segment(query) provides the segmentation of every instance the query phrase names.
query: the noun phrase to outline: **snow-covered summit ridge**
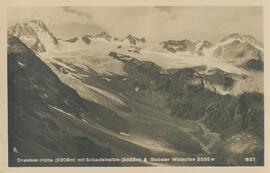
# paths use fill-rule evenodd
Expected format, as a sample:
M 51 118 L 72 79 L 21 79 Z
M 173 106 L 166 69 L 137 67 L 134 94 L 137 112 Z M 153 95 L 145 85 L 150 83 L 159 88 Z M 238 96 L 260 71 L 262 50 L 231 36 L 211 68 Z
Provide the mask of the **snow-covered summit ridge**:
M 57 39 L 44 23 L 40 20 L 33 20 L 31 21 L 17 24 L 9 28 L 8 33 L 17 37 L 29 47 L 36 52 L 60 51 L 89 49 L 98 45 L 102 47 L 107 46 L 118 49 L 118 51 L 127 51 L 136 54 L 147 51 L 153 51 L 162 53 L 166 53 L 178 55 L 184 54 L 185 55 L 208 57 L 220 57 L 225 59 L 236 60 L 238 61 L 239 57 L 244 60 L 256 58 L 258 56 L 263 58 L 263 44 L 254 37 L 250 35 L 240 34 L 236 33 L 230 34 L 221 39 L 218 43 L 212 43 L 206 40 L 193 40 L 189 39 L 177 40 L 168 40 L 160 43 L 156 42 L 155 43 L 147 41 L 145 38 L 140 38 L 131 34 L 122 39 L 113 36 L 106 32 L 101 32 L 97 34 L 85 34 L 67 39 Z
M 221 38 L 220 44 L 223 44 L 224 45 L 232 42 L 233 41 L 237 40 L 241 42 L 246 42 L 260 48 L 263 48 L 263 43 L 262 43 L 255 38 L 254 36 L 246 34 L 242 34 L 242 35 L 238 33 L 232 33 L 232 34 L 225 36 L 222 40 Z
M 45 24 L 40 20 L 30 20 L 32 21 L 22 23 L 18 23 L 8 29 L 8 33 L 17 37 L 23 42 L 27 45 L 33 50 L 37 52 L 44 52 L 48 50 L 54 49 L 58 49 L 58 41 L 54 35 L 49 30 Z

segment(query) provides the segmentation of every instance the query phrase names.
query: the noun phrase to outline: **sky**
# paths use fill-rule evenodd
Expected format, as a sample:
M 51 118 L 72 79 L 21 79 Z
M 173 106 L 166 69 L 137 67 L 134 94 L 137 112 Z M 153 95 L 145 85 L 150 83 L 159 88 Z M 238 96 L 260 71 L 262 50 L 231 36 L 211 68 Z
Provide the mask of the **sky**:
M 123 38 L 130 34 L 140 37 L 144 37 L 149 41 L 163 41 L 171 39 L 176 40 L 186 39 L 201 40 L 208 40 L 214 42 L 221 40 L 224 36 L 232 33 L 251 34 L 259 40 L 263 41 L 263 14 L 262 7 L 256 6 L 156 6 L 158 7 L 150 6 L 131 6 L 129 7 L 10 7 L 8 10 L 8 25 L 10 26 L 20 22 L 26 22 L 30 20 L 37 19 L 42 20 L 53 34 L 58 38 L 66 39 L 85 34 L 95 34 L 104 31 L 115 37 Z

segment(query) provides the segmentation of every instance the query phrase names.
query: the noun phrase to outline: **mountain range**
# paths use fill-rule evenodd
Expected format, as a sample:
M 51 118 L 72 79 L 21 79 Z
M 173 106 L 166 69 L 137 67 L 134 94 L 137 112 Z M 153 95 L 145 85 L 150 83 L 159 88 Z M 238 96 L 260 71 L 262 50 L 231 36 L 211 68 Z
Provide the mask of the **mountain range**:
M 9 28 L 8 33 L 9 111 L 9 150 L 10 166 L 24 166 L 29 164 L 19 164 L 15 162 L 17 157 L 63 157 L 67 156 L 94 157 L 124 157 L 179 156 L 183 157 L 192 156 L 204 156 L 208 155 L 216 158 L 216 162 L 210 163 L 167 163 L 172 165 L 263 165 L 263 141 L 264 137 L 263 126 L 264 113 L 263 100 L 263 44 L 256 40 L 253 36 L 234 33 L 224 37 L 217 43 L 212 43 L 206 40 L 170 40 L 159 43 L 148 42 L 145 38 L 140 38 L 131 34 L 122 39 L 116 38 L 104 32 L 94 35 L 88 34 L 68 39 L 57 38 L 46 26 L 42 21 L 37 20 L 24 23 L 19 23 Z M 163 165 L 160 163 L 143 162 L 145 163 L 112 163 L 106 166 L 153 165 Z M 257 158 L 256 162 L 250 163 L 243 161 L 246 156 Z M 106 165 L 106 163 L 96 164 L 87 164 L 78 165 L 80 166 Z M 55 163 L 50 166 L 60 166 Z

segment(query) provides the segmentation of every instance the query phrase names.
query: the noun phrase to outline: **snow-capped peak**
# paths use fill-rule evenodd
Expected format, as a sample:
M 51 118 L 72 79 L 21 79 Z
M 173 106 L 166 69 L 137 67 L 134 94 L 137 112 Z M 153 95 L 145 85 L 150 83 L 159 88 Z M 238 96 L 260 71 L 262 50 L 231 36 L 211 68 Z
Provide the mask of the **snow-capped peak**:
M 235 33 L 234 33 L 227 36 L 226 36 L 218 43 L 213 47 L 211 55 L 215 57 L 224 58 L 232 63 L 234 63 L 240 65 L 251 59 L 263 59 L 263 45 L 260 41 L 256 40 L 253 36 Z
M 37 29 L 40 29 L 44 31 L 48 31 L 48 29 L 46 25 L 45 25 L 43 21 L 39 20 L 32 20 L 28 22 L 30 23 L 28 24 L 32 24 L 32 26 L 36 26 Z
M 248 35 L 244 34 L 242 35 L 238 33 L 235 33 L 231 34 L 227 36 L 226 36 L 221 40 L 219 44 L 222 45 L 224 45 L 232 43 L 234 41 L 239 41 L 243 43 L 245 42 L 250 44 L 259 49 L 262 49 L 263 48 L 263 44 L 254 37 L 252 35 Z
M 18 23 L 13 26 L 9 27 L 8 33 L 17 37 L 29 47 L 33 50 L 37 52 L 44 52 L 48 50 L 53 50 L 58 49 L 57 44 L 58 46 L 58 41 L 55 36 L 51 33 L 45 24 L 40 20 L 34 20 L 24 23 Z

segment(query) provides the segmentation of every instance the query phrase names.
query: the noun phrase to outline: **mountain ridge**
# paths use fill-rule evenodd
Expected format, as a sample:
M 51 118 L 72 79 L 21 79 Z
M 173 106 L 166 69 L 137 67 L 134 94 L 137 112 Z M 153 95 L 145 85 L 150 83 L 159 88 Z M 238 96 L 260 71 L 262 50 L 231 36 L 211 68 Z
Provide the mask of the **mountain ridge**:
M 220 41 L 214 44 L 206 40 L 196 41 L 191 40 L 187 39 L 179 40 L 169 40 L 158 43 L 157 45 L 160 45 L 162 49 L 172 53 L 183 52 L 198 56 L 207 56 L 222 57 L 226 59 L 229 56 L 234 59 L 236 59 L 240 57 L 244 57 L 249 60 L 252 59 L 259 59 L 255 56 L 258 54 L 263 60 L 263 45 L 260 41 L 256 40 L 254 36 L 235 33 L 233 33 L 223 37 Z M 34 20 L 24 23 L 19 23 L 12 26 L 8 29 L 9 34 L 19 37 L 22 41 L 34 50 L 38 52 L 46 52 L 46 50 L 55 50 L 60 49 L 58 45 L 59 43 L 57 38 L 52 34 L 44 23 L 40 20 Z M 125 38 L 121 40 L 117 38 L 112 36 L 105 32 L 101 32 L 95 35 L 85 34 L 78 39 L 73 40 L 69 39 L 60 39 L 71 43 L 75 43 L 81 40 L 86 44 L 89 45 L 96 39 L 103 39 L 109 42 L 112 42 L 120 47 L 124 47 L 125 44 L 131 44 L 127 47 L 138 46 L 142 49 L 145 49 L 144 43 L 147 45 L 147 42 L 145 38 L 139 38 L 130 34 Z M 247 51 L 248 49 L 250 53 L 246 54 L 242 54 L 242 51 Z M 225 52 L 221 51 L 225 48 Z M 135 53 L 141 51 L 134 51 Z

